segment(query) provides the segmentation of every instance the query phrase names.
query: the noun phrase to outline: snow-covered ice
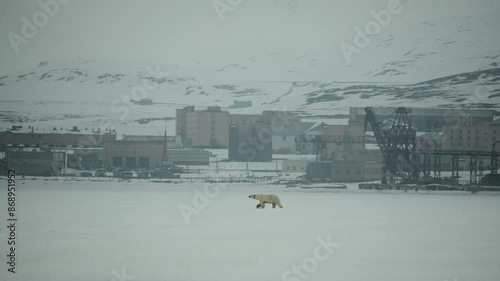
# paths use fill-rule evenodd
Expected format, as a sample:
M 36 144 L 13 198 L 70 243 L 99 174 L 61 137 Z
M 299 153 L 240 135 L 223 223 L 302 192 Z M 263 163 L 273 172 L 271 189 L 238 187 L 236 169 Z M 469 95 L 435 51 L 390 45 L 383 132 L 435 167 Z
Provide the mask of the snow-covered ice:
M 205 194 L 203 182 L 188 182 L 173 184 L 133 180 L 129 182 L 106 181 L 102 182 L 27 179 L 17 181 L 18 226 L 17 231 L 17 274 L 11 274 L 6 271 L 6 227 L 0 229 L 1 266 L 0 280 L 266 280 L 429 280 L 500 280 L 500 196 L 496 194 L 474 194 L 458 192 L 395 192 L 357 191 L 353 185 L 346 190 L 306 189 L 243 184 L 219 185 L 220 192 L 214 197 L 214 187 L 210 188 L 208 204 L 189 217 L 189 225 L 178 207 L 200 207 L 204 202 L 198 198 L 197 205 L 192 204 L 196 194 Z M 251 193 L 274 193 L 280 195 L 284 209 L 255 209 L 256 201 L 248 198 Z M 336 245 L 326 259 L 312 261 L 317 248 L 329 240 Z M 1 209 L 6 209 L 6 189 L 2 188 L 0 194 Z M 293 273 L 294 265 L 300 266 L 302 276 Z M 0 212 L 0 221 L 6 222 L 6 212 Z M 327 250 L 319 250 L 323 258 Z

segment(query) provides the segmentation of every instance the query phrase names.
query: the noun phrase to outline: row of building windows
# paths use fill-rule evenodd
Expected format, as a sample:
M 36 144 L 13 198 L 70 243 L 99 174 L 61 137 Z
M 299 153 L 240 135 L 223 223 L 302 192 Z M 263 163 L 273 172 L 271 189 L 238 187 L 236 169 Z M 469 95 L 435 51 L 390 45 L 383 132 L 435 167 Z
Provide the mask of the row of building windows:
M 294 171 L 299 170 L 304 171 L 304 167 L 303 166 L 299 166 L 299 169 L 297 169 L 297 167 L 295 165 L 291 166 L 287 165 L 286 168 L 287 171 Z
M 492 141 L 496 141 L 497 137 L 496 139 L 496 136 L 493 136 L 492 139 Z M 453 141 L 454 137 L 452 136 L 450 136 L 450 141 Z M 476 138 L 477 142 L 478 140 L 479 142 L 480 138 L 478 135 Z M 458 139 L 461 140 L 462 140 L 462 136 L 459 136 Z M 471 136 L 468 136 L 467 139 L 470 140 L 471 138 Z M 484 141 L 487 141 L 485 138 Z
M 492 133 L 494 136 L 497 132 L 497 130 L 493 130 Z M 454 129 L 450 129 L 450 133 L 452 134 L 454 133 Z M 457 132 L 460 134 L 464 133 L 463 132 L 461 129 Z M 466 133 L 471 134 L 471 130 L 470 129 L 466 131 L 468 132 Z M 477 133 L 475 134 L 479 134 L 479 130 L 474 131 Z M 484 135 L 488 135 L 488 132 L 485 132 Z

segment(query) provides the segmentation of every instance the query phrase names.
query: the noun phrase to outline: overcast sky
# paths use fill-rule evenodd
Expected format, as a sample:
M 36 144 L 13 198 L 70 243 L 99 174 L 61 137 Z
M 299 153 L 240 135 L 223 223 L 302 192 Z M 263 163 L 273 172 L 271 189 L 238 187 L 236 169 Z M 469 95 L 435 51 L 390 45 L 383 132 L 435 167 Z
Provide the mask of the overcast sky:
M 15 52 L 9 39 L 8 33 L 22 36 L 23 16 L 33 23 L 33 15 L 43 10 L 38 2 L 49 2 L 49 0 L 24 0 L 18 1 L 0 0 L 0 73 L 6 74 L 11 72 L 36 66 L 41 60 L 58 61 L 68 59 L 92 59 L 128 62 L 189 64 L 197 61 L 210 62 L 226 62 L 290 49 L 313 53 L 317 49 L 336 48 L 341 41 L 353 36 L 353 27 L 365 25 L 371 19 L 370 12 L 385 9 L 389 0 L 244 0 L 231 11 L 224 13 L 222 22 L 215 9 L 213 0 L 71 0 L 68 4 L 60 5 L 58 13 L 48 19 L 47 25 L 39 28 L 34 36 L 18 46 L 19 52 Z M 426 19 L 473 15 L 494 11 L 499 12 L 499 0 L 406 0 L 404 12 L 392 19 L 395 24 L 406 21 L 413 22 Z M 225 4 L 229 0 L 219 0 Z

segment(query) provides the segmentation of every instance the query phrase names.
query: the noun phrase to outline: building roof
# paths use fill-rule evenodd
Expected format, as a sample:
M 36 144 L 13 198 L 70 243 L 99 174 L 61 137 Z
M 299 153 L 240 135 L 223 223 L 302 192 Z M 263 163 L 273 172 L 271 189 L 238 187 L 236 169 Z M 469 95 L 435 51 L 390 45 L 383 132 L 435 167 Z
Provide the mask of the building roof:
M 482 117 L 493 118 L 494 110 L 482 109 L 474 109 L 452 108 L 417 108 L 405 107 L 410 110 L 410 116 L 417 116 L 442 117 L 448 115 L 455 115 L 460 114 L 461 116 L 464 112 L 467 116 L 476 117 Z M 376 115 L 392 115 L 397 108 L 395 107 L 374 107 L 373 110 Z M 367 115 L 363 107 L 353 107 L 357 110 L 357 114 L 362 116 Z
M 113 130 L 99 130 L 101 129 L 96 130 L 91 128 L 90 130 L 84 129 L 86 130 L 76 128 L 76 129 L 70 129 L 58 127 L 47 128 L 43 127 L 37 127 L 35 130 L 34 126 L 13 126 L 10 128 L 0 128 L 0 133 L 26 134 L 73 134 L 90 135 L 88 134 L 99 135 L 116 135 L 116 132 Z
M 417 139 L 424 139 L 428 140 L 435 139 L 441 139 L 442 135 L 442 133 L 440 132 L 428 132 L 417 136 Z
M 297 136 L 301 135 L 315 125 L 315 123 L 313 122 L 292 122 L 282 130 L 276 130 L 273 135 L 286 136 Z
M 324 122 L 319 122 L 317 123 L 307 130 L 307 132 L 322 132 L 323 128 L 328 127 L 326 126 L 330 126 Z
M 500 126 L 500 118 L 498 118 L 496 119 L 489 124 L 491 125 Z

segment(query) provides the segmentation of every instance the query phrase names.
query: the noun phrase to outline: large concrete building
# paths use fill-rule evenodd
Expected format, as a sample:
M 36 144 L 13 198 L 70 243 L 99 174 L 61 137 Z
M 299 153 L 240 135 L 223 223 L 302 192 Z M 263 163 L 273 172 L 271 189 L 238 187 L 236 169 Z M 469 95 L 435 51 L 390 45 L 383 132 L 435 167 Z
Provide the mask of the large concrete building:
M 15 169 L 17 175 L 34 176 L 55 176 L 60 175 L 65 166 L 65 154 L 62 152 L 45 152 L 11 151 L 6 151 L 4 159 L 0 159 L 0 170 L 5 171 L 8 169 Z
M 162 142 L 164 141 L 164 137 L 163 135 L 159 136 L 155 135 L 127 135 L 123 134 L 123 140 L 126 141 L 134 141 L 155 142 Z M 167 147 L 170 149 L 181 149 L 183 148 L 182 137 L 180 136 L 167 136 Z
M 323 158 L 325 160 L 349 160 L 349 155 L 353 153 L 357 153 L 365 150 L 365 135 L 364 126 L 353 124 L 349 125 L 332 125 L 325 127 L 322 131 L 322 135 L 332 138 L 338 138 L 342 140 L 352 140 L 352 142 L 347 141 L 343 141 L 335 143 L 326 143 L 326 149 L 322 152 L 324 153 Z
M 105 142 L 116 140 L 116 132 L 112 131 L 102 131 L 98 130 L 90 131 L 82 130 L 75 127 L 70 130 L 62 128 L 52 128 L 49 130 L 42 130 L 29 126 L 25 128 L 21 126 L 13 126 L 13 127 L 4 131 L 0 132 L 0 143 L 18 145 L 39 145 L 62 146 L 72 145 L 75 146 L 98 147 L 102 146 Z
M 331 180 L 339 182 L 359 182 L 379 180 L 382 178 L 383 174 L 382 167 L 383 167 L 383 163 L 363 161 L 352 161 L 349 160 L 345 161 L 332 161 L 332 165 Z
M 269 124 L 258 122 L 254 124 L 236 125 L 231 125 L 229 131 L 229 145 L 228 156 L 230 161 L 253 162 L 268 162 L 272 161 L 272 130 Z
M 484 151 L 488 152 L 492 151 L 494 143 L 500 140 L 500 119 L 495 121 L 478 123 L 473 120 L 453 125 L 447 125 L 443 126 L 442 141 L 443 150 L 454 150 L 477 151 Z M 500 145 L 496 144 L 496 151 L 500 151 Z
M 163 141 L 125 141 L 121 141 L 109 142 L 104 145 L 104 152 L 105 166 L 110 167 L 118 167 L 130 169 L 152 169 L 160 167 L 162 161 Z M 172 162 L 177 165 L 209 165 L 209 152 L 204 150 L 196 149 L 167 149 L 167 161 Z
M 443 108 L 407 108 L 411 111 L 409 116 L 413 127 L 416 128 L 418 132 L 432 132 L 441 131 L 446 126 L 455 126 L 462 123 L 467 123 L 475 126 L 485 122 L 488 123 L 493 121 L 494 114 L 493 110 L 472 109 L 454 108 L 449 109 Z M 349 124 L 353 124 L 364 125 L 366 112 L 364 108 L 360 107 L 351 107 L 349 113 Z M 393 112 L 397 109 L 388 107 L 386 108 L 372 108 L 378 121 L 388 120 L 394 116 Z M 367 129 L 371 130 L 370 125 Z
M 273 132 L 272 141 L 272 145 L 273 153 L 286 154 L 293 154 L 297 153 L 301 151 L 301 146 L 296 141 L 296 137 L 305 133 L 305 132 L 316 124 L 313 122 L 293 122 L 282 128 L 282 130 L 278 130 L 275 132 Z
M 226 111 L 222 111 L 220 107 L 209 107 L 205 110 L 200 111 L 196 111 L 193 106 L 189 106 L 176 111 L 176 134 L 181 137 L 186 142 L 191 143 L 193 147 L 222 148 L 228 147 L 229 139 L 229 113 Z

